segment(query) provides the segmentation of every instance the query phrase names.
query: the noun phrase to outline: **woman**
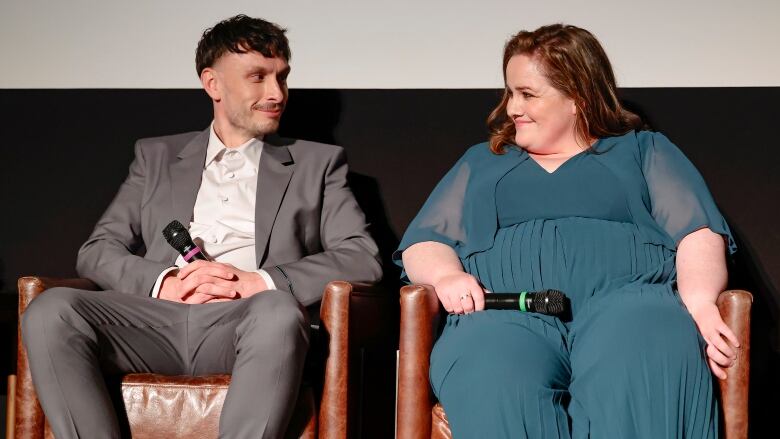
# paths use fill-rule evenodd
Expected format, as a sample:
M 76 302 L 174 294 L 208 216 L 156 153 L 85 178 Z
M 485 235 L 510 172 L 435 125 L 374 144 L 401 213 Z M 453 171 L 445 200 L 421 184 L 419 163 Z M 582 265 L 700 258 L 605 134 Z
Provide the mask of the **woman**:
M 449 317 L 431 356 L 431 383 L 448 416 L 454 437 L 519 438 L 716 438 L 718 421 L 711 372 L 722 379 L 735 358 L 738 341 L 720 317 L 714 300 L 726 285 L 725 252 L 735 250 L 729 230 L 697 170 L 664 135 L 641 130 L 640 118 L 621 107 L 611 66 L 599 42 L 587 31 L 573 26 L 553 25 L 518 33 L 506 44 L 503 62 L 506 87 L 503 98 L 489 118 L 490 142 L 472 147 L 444 177 L 408 229 L 395 256 L 411 282 L 433 285 Z M 571 318 L 565 321 L 548 315 L 484 309 L 484 293 L 547 290 L 560 289 L 571 299 Z

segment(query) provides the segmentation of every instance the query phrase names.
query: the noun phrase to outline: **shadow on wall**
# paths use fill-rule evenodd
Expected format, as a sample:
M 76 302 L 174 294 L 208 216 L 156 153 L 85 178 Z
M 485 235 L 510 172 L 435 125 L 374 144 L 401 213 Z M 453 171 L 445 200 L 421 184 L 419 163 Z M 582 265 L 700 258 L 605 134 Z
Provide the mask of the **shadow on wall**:
M 282 136 L 303 139 L 330 144 L 340 144 L 335 137 L 336 129 L 340 122 L 342 114 L 342 99 L 341 92 L 337 90 L 291 90 L 288 104 L 281 122 L 279 131 Z
M 400 268 L 393 263 L 391 256 L 398 246 L 399 238 L 393 231 L 388 221 L 388 217 L 377 181 L 369 176 L 349 172 L 348 180 L 351 187 L 359 204 L 365 213 L 370 226 L 371 233 L 378 245 L 384 271 L 383 284 L 397 291 L 400 286 Z

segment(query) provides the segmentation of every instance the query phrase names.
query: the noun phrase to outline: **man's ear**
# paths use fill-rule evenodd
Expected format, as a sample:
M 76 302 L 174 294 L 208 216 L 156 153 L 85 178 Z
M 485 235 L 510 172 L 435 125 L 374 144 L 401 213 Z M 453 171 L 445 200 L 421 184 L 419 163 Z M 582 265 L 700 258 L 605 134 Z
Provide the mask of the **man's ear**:
M 212 67 L 207 67 L 202 71 L 200 76 L 200 80 L 204 89 L 209 96 L 215 101 L 221 101 L 221 96 L 219 84 L 219 81 L 217 77 L 217 73 Z

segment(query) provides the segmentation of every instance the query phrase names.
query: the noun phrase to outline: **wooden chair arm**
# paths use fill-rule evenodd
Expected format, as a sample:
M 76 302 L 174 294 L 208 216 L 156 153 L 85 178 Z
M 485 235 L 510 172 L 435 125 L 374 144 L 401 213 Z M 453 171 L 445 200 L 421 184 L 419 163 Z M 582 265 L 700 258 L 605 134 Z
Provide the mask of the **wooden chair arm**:
M 431 438 L 431 409 L 434 404 L 428 376 L 430 355 L 434 342 L 435 332 L 439 322 L 440 310 L 439 302 L 433 287 L 426 285 L 410 285 L 402 288 L 400 298 L 401 308 L 399 348 L 397 414 L 397 438 Z
M 724 438 L 729 439 L 746 439 L 748 435 L 748 399 L 750 359 L 750 329 L 751 309 L 753 298 L 749 292 L 738 290 L 729 290 L 721 293 L 716 301 L 722 318 L 735 334 L 739 340 L 740 346 L 737 350 L 736 364 L 726 370 L 727 374 L 727 380 L 719 380 L 721 395 L 721 403 L 723 412 Z
M 333 281 L 327 285 L 324 292 L 320 310 L 320 317 L 327 341 L 328 354 L 325 365 L 325 373 L 319 417 L 319 438 L 346 438 L 349 427 L 348 415 L 350 404 L 348 390 L 350 365 L 355 363 L 350 359 L 350 353 L 379 342 L 391 340 L 395 335 L 398 321 L 392 310 L 394 295 L 389 295 L 378 287 L 340 281 Z
M 14 405 L 15 411 L 14 419 L 6 420 L 15 424 L 15 438 L 43 438 L 44 416 L 36 395 L 30 374 L 27 355 L 22 343 L 21 332 L 22 315 L 31 301 L 45 290 L 55 287 L 67 287 L 91 290 L 99 289 L 94 283 L 86 279 L 64 279 L 30 276 L 20 278 L 17 284 L 19 293 L 17 339 L 17 367 L 16 388 Z
M 85 290 L 92 290 L 96 291 L 100 289 L 98 286 L 88 279 L 78 278 L 67 279 L 32 276 L 20 277 L 17 282 L 19 295 L 19 315 L 21 316 L 23 312 L 32 300 L 45 290 L 55 287 L 67 287 Z

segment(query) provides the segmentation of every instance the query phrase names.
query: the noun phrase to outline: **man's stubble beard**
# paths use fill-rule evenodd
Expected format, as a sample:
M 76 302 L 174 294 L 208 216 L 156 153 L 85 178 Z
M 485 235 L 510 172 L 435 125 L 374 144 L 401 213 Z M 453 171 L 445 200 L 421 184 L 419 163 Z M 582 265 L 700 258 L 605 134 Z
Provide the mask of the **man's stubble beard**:
M 235 113 L 229 114 L 229 120 L 231 124 L 243 130 L 253 137 L 258 138 L 266 135 L 275 133 L 279 127 L 279 120 L 268 119 L 261 121 L 257 121 L 253 120 L 251 110 L 249 114 L 243 113 Z

